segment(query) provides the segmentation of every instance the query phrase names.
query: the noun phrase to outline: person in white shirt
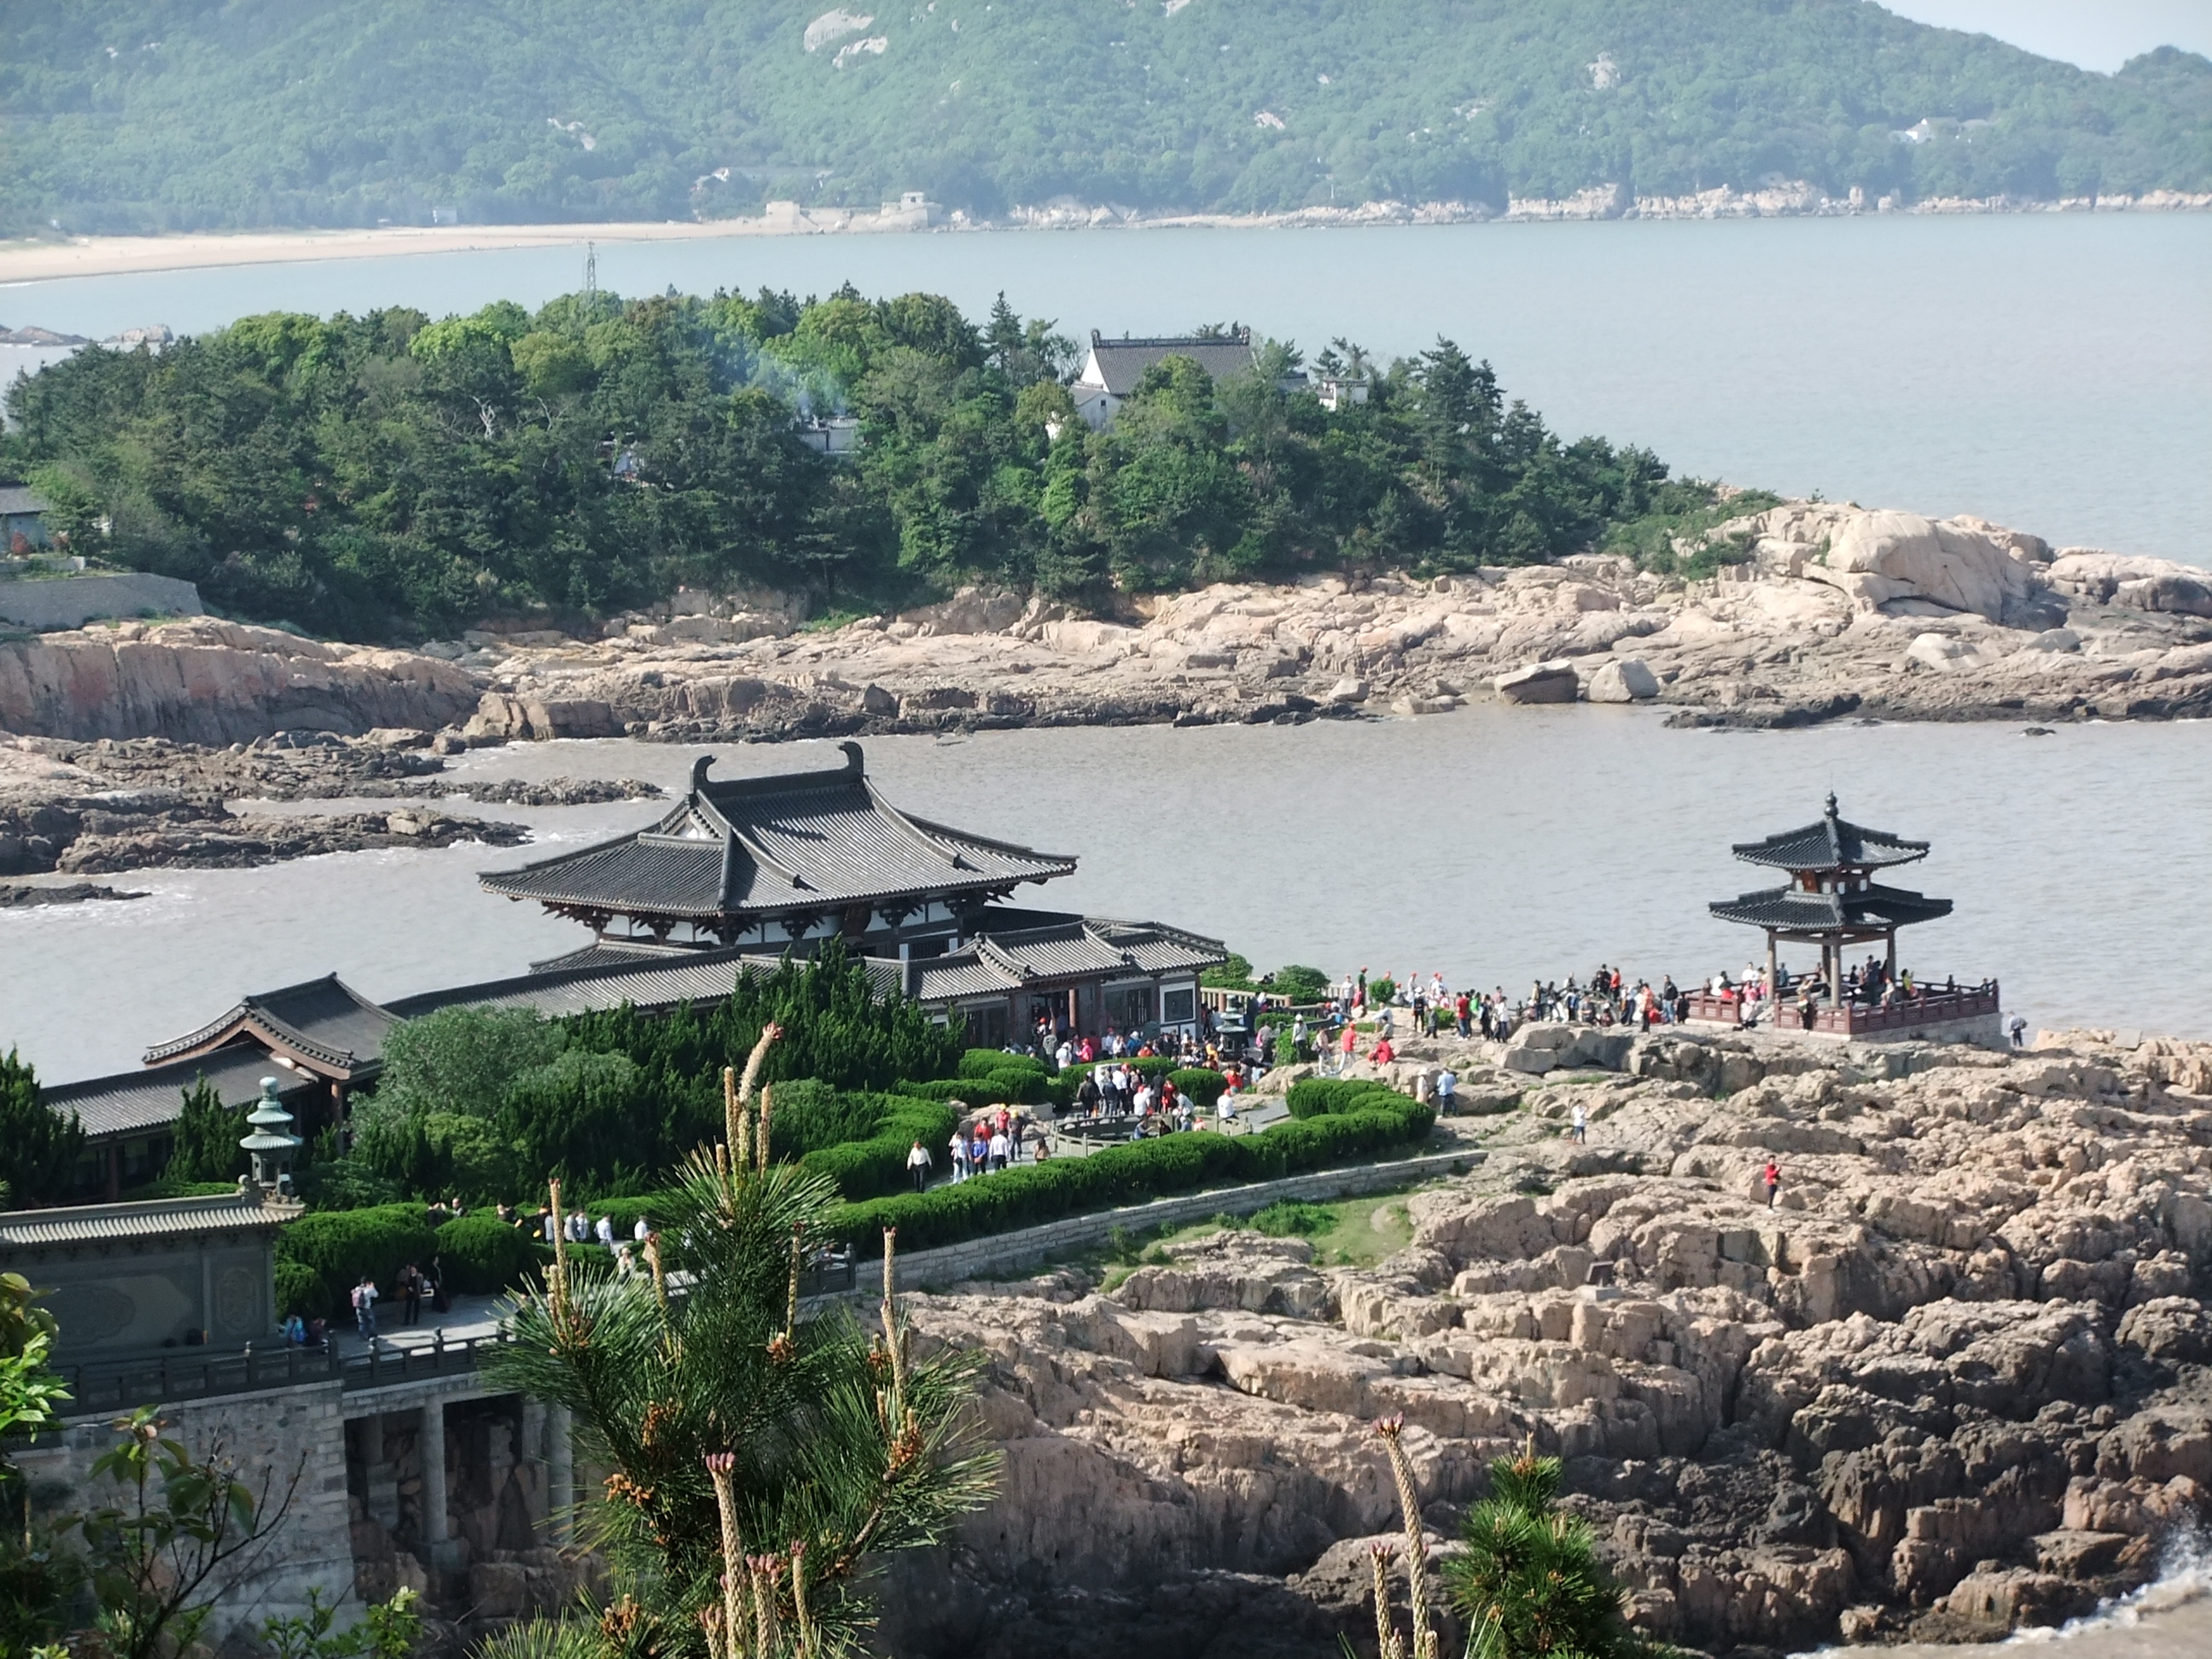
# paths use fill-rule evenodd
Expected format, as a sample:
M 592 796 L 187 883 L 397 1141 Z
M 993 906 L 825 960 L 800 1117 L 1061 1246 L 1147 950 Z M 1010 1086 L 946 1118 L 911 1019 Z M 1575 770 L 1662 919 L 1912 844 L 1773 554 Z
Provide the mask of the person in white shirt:
M 915 1139 L 906 1161 L 906 1165 L 917 1193 L 926 1191 L 932 1161 L 929 1153 L 920 1139 Z
M 1057 1070 L 1065 1071 L 1074 1064 L 1074 1051 L 1073 1043 L 1064 1039 L 1059 1045 L 1054 1054 Z
M 635 1242 L 642 1243 L 648 1238 L 651 1231 L 647 1218 L 642 1213 L 635 1223 L 633 1231 L 633 1237 Z
M 595 1231 L 597 1240 L 600 1244 L 611 1250 L 615 1247 L 616 1242 L 612 1220 L 611 1216 L 603 1215 L 597 1222 Z
M 1011 1155 L 1011 1143 L 1005 1129 L 995 1129 L 990 1138 L 989 1151 L 991 1167 L 994 1171 L 1007 1168 Z
M 1457 1079 L 1455 1072 L 1448 1066 L 1439 1071 L 1435 1080 L 1435 1090 L 1439 1115 L 1451 1115 L 1455 1109 L 1455 1098 Z
M 1572 1120 L 1572 1138 L 1578 1144 L 1586 1142 L 1588 1121 L 1588 1112 L 1585 1105 L 1578 1102 L 1573 1109 Z
M 1149 1115 L 1152 1109 L 1154 1099 L 1153 1090 L 1148 1081 L 1137 1087 L 1133 1103 L 1134 1112 L 1140 1116 Z

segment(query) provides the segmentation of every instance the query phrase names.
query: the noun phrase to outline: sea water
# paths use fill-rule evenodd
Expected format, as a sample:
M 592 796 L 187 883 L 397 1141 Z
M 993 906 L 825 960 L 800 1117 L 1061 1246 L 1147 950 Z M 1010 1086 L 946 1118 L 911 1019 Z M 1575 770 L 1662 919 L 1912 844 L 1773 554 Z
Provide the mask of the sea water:
M 1955 901 L 1952 916 L 1905 931 L 1899 960 L 1925 978 L 2000 979 L 2006 1005 L 2035 1027 L 2083 1024 L 2212 1038 L 2212 722 L 2067 726 L 2038 738 L 2013 725 L 1834 726 L 1786 733 L 1670 731 L 1653 709 L 1480 704 L 1447 715 L 1299 726 L 1076 728 L 868 740 L 866 763 L 890 800 L 920 816 L 1079 859 L 1075 876 L 1019 892 L 1016 902 L 1176 924 L 1223 939 L 1264 970 L 1291 963 L 1526 993 L 1533 978 L 1584 978 L 1601 963 L 1689 982 L 1763 957 L 1761 935 L 1711 920 L 1705 906 L 1772 881 L 1729 847 L 1813 821 L 1832 789 L 1847 818 L 1934 844 L 1894 882 Z M 135 1065 L 143 1046 L 195 1029 L 240 996 L 333 972 L 374 999 L 510 974 L 586 942 L 582 927 L 478 890 L 475 876 L 643 827 L 665 808 L 650 802 L 537 809 L 459 803 L 458 811 L 532 826 L 536 845 L 340 854 L 246 871 L 155 871 L 106 879 L 150 898 L 0 914 L 0 1034 L 55 1082 Z M 454 777 L 636 776 L 680 793 L 699 749 L 616 739 L 519 745 L 460 757 Z M 840 765 L 833 745 L 715 746 L 717 776 Z
M 1342 336 L 1386 358 L 1455 338 L 1568 436 L 1592 433 L 1650 447 L 1678 469 L 1701 477 L 1936 514 L 1976 513 L 2065 544 L 2212 563 L 2212 493 L 2203 489 L 2212 421 L 2212 214 L 2036 215 L 1311 228 L 1240 228 L 731 238 L 598 246 L 599 281 L 623 295 L 771 287 L 822 295 L 849 280 L 867 295 L 938 290 L 980 320 L 996 295 L 1073 335 L 1180 332 L 1201 323 L 1241 321 L 1313 352 Z M 572 246 L 123 275 L 0 285 L 0 320 L 100 337 L 137 324 L 198 331 L 273 308 L 318 313 L 409 304 L 438 316 L 507 297 L 530 305 L 583 284 L 585 226 Z M 51 355 L 0 348 L 0 380 Z

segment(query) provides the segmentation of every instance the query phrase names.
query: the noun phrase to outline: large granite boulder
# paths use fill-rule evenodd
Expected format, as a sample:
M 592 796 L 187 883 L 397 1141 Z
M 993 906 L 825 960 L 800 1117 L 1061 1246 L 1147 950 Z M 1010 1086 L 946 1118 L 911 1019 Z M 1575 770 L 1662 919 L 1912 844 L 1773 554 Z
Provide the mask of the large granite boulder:
M 1656 696 L 1661 688 L 1657 678 L 1642 660 L 1635 659 L 1619 659 L 1603 664 L 1591 675 L 1586 690 L 1588 700 L 1594 702 L 1624 703 L 1647 700 Z
M 1561 659 L 1536 663 L 1496 677 L 1493 688 L 1508 702 L 1524 704 L 1573 702 L 1580 694 L 1580 681 L 1572 665 Z

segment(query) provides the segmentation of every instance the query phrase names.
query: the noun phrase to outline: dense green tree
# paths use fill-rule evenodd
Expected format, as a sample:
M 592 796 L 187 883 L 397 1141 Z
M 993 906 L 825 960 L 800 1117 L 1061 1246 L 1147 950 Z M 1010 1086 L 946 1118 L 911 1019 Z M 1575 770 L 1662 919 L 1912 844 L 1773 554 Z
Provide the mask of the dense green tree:
M 33 1204 L 51 1200 L 54 1194 L 69 1189 L 86 1137 L 75 1112 L 64 1116 L 41 1103 L 35 1071 L 11 1048 L 0 1060 L 0 1200 Z
M 1063 195 L 1155 208 L 1277 210 L 1383 199 L 1491 204 L 1620 182 L 1647 195 L 1757 185 L 1773 174 L 1877 196 L 2212 186 L 2212 133 L 2203 118 L 2212 63 L 2169 48 L 2096 75 L 1978 36 L 1917 25 L 1864 1 L 1405 0 L 1384 11 L 1349 0 L 1204 0 L 1200 5 L 1103 7 L 1079 0 L 846 14 L 854 27 L 821 36 L 822 0 L 638 5 L 629 0 L 483 0 L 471 6 L 260 0 L 181 8 L 165 0 L 80 0 L 68 6 L 13 6 L 0 22 L 0 106 L 9 112 L 9 165 L 0 172 L 0 234 L 274 226 L 728 216 L 786 198 L 873 209 L 887 194 L 920 188 L 951 207 L 988 215 Z
M 917 1357 L 891 1294 L 889 1241 L 880 1333 L 868 1339 L 841 1304 L 803 1315 L 797 1295 L 800 1258 L 809 1239 L 825 1236 L 836 1192 L 827 1178 L 771 1161 L 757 1099 L 740 1087 L 726 1112 L 718 1141 L 691 1154 L 651 1253 L 653 1272 L 624 1275 L 557 1257 L 542 1293 L 526 1293 L 513 1322 L 518 1340 L 488 1363 L 494 1383 L 569 1407 L 586 1454 L 611 1474 L 580 1515 L 582 1537 L 605 1554 L 625 1594 L 625 1617 L 517 1634 L 491 1652 L 612 1656 L 640 1650 L 673 1653 L 709 1653 L 808 1656 L 854 1653 L 871 1619 L 865 1578 L 887 1553 L 937 1542 L 990 1494 L 994 1459 L 981 1443 L 971 1407 L 976 1356 L 951 1351 Z M 763 1031 L 744 1069 L 750 1085 L 777 1035 Z M 663 1274 L 681 1271 L 689 1283 L 680 1299 L 667 1296 Z M 802 1048 L 823 1040 L 800 1026 L 792 1031 Z
M 1373 397 L 1334 411 L 1291 387 L 1303 360 L 1290 343 L 1261 341 L 1253 368 L 1217 380 L 1188 356 L 1155 363 L 1104 433 L 1085 428 L 1060 377 L 1074 368 L 1072 342 L 1001 303 L 980 329 L 941 297 L 917 293 L 872 302 L 848 287 L 826 298 L 563 295 L 530 314 L 506 301 L 434 322 L 416 312 L 255 316 L 155 355 L 88 349 L 11 388 L 0 467 L 40 479 L 60 505 L 57 522 L 77 550 L 193 580 L 225 612 L 358 638 L 434 636 L 481 618 L 541 612 L 578 627 L 684 585 L 713 588 L 756 583 L 873 610 L 981 580 L 1106 605 L 1121 591 L 1363 564 L 1442 568 L 1547 559 L 1622 535 L 1656 558 L 1671 520 L 1714 505 L 1711 488 L 1674 479 L 1648 451 L 1558 437 L 1453 342 L 1379 371 L 1343 340 L 1316 358 L 1317 369 L 1371 377 Z M 861 448 L 834 460 L 808 446 L 798 421 L 835 410 L 859 421 Z
M 1444 1565 L 1445 1583 L 1469 1632 L 1468 1659 L 1633 1659 L 1650 1649 L 1622 1620 L 1621 1594 L 1598 1559 L 1594 1534 L 1586 1522 L 1555 1508 L 1563 1467 L 1558 1458 L 1536 1456 L 1532 1450 L 1519 1457 L 1496 1460 L 1490 1469 L 1490 1495 L 1468 1510 L 1461 1528 L 1467 1552 Z
M 248 1172 L 249 1158 L 240 1144 L 249 1130 L 246 1121 L 250 1107 L 227 1108 L 219 1093 L 203 1076 L 185 1091 L 167 1173 L 171 1179 L 188 1182 L 227 1182 Z

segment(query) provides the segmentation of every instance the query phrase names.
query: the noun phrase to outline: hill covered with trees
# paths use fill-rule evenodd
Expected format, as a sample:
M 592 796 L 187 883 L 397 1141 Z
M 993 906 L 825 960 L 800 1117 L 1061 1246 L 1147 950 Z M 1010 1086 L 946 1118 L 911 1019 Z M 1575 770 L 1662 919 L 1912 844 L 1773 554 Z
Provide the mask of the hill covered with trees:
M 486 617 L 549 611 L 584 622 L 665 595 L 679 582 L 722 590 L 746 582 L 810 593 L 821 609 L 898 604 L 979 579 L 1103 605 L 1115 593 L 1358 565 L 1443 568 L 1541 561 L 1607 541 L 1660 547 L 1669 526 L 1717 515 L 1712 487 L 1674 479 L 1649 451 L 1557 435 L 1450 342 L 1371 374 L 1371 397 L 1335 410 L 1285 384 L 1297 353 L 1263 344 L 1254 368 L 1215 380 L 1189 356 L 1156 363 L 1104 433 L 1085 427 L 1061 380 L 1075 362 L 1073 343 L 1000 304 L 980 327 L 941 298 L 920 293 L 872 302 L 848 288 L 822 300 L 563 295 L 532 313 L 505 302 L 441 322 L 398 308 L 356 316 L 258 315 L 155 353 L 88 347 L 9 389 L 0 475 L 29 477 L 56 505 L 52 520 L 75 550 L 191 580 L 224 612 L 355 639 L 422 639 Z M 865 440 L 856 454 L 833 458 L 810 446 L 798 422 L 805 408 L 849 408 Z M 1314 363 L 1344 372 L 1359 353 L 1340 341 Z
M 983 216 L 1063 197 L 1149 209 L 1269 210 L 1379 199 L 1490 203 L 1617 183 L 1645 196 L 1801 179 L 1833 192 L 2033 197 L 2212 188 L 2212 61 L 2167 48 L 2104 76 L 1970 35 L 1915 24 L 1853 0 L 478 0 L 459 6 L 421 0 L 82 0 L 10 9 L 0 25 L 0 234 L 366 224 L 720 216 L 756 211 L 771 198 L 867 206 L 908 189 Z

